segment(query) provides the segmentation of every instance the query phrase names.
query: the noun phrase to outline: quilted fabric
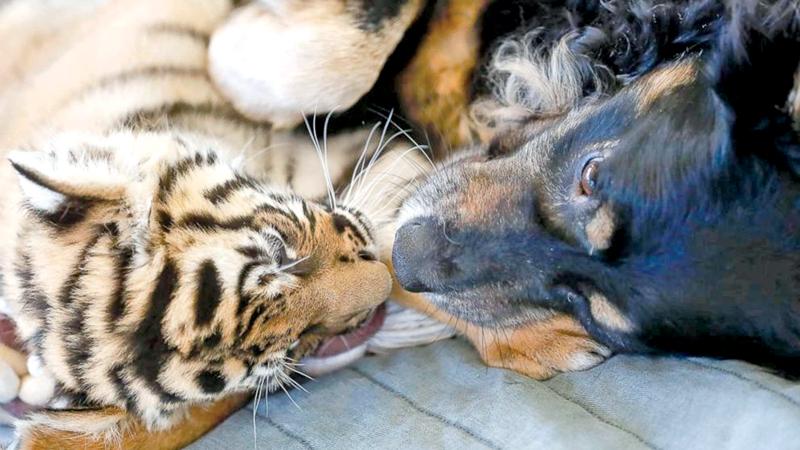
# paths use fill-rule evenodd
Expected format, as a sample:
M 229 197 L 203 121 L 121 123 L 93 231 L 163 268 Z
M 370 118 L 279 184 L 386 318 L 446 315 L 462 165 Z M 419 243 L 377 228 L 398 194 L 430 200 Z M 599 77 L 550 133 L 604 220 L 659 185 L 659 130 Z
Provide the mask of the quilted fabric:
M 467 343 L 457 340 L 448 340 L 427 346 L 364 359 L 355 366 L 304 385 L 309 392 L 291 391 L 292 400 L 282 393 L 273 395 L 259 406 L 254 419 L 252 407 L 241 411 L 191 448 L 197 450 L 228 448 L 253 448 L 257 448 L 304 449 L 357 449 L 410 448 L 466 450 L 475 448 L 620 449 L 654 448 L 659 449 L 711 448 L 716 449 L 797 448 L 800 438 L 800 385 L 768 374 L 756 367 L 736 361 L 618 356 L 590 371 L 560 375 L 546 382 L 537 382 L 505 370 L 485 368 Z

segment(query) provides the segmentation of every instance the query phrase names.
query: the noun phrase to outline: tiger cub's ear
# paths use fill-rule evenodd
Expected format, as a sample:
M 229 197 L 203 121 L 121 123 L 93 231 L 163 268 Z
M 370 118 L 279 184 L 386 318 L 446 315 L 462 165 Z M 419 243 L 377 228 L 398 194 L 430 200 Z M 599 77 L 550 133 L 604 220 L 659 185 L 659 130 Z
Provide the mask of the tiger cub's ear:
M 13 151 L 9 153 L 8 160 L 17 173 L 23 198 L 27 205 L 37 210 L 53 213 L 63 209 L 66 205 L 83 203 L 91 201 L 111 201 L 123 199 L 127 184 L 131 181 L 130 176 L 124 173 L 115 165 L 114 156 L 111 152 L 102 150 L 81 151 Z
M 121 200 L 125 194 L 126 181 L 130 178 L 114 164 L 114 155 L 109 151 L 83 151 L 53 151 L 49 152 L 31 151 L 13 151 L 9 153 L 8 160 L 18 175 L 23 194 L 28 201 L 37 206 L 45 207 L 60 203 L 67 198 L 93 200 Z

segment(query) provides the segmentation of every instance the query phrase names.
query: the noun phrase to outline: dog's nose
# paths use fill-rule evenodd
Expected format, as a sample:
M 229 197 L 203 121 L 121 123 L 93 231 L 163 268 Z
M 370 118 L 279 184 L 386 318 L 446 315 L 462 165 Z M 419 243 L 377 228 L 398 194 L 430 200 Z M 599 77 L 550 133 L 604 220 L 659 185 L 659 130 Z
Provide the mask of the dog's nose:
M 396 233 L 392 257 L 395 273 L 400 284 L 407 290 L 413 292 L 423 292 L 431 290 L 429 284 L 426 280 L 430 279 L 440 245 L 442 230 L 437 221 L 430 217 L 416 219 L 401 226 Z

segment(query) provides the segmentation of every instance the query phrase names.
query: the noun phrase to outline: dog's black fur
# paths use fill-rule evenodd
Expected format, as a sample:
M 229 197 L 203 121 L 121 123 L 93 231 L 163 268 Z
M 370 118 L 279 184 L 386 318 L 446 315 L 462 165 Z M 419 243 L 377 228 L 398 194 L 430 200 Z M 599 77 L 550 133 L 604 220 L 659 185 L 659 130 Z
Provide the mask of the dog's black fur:
M 523 39 L 545 52 L 563 41 L 571 48 L 582 94 L 569 105 L 550 110 L 530 108 L 526 117 L 504 125 L 493 146 L 468 152 L 436 171 L 406 203 L 395 245 L 394 262 L 400 281 L 411 290 L 427 292 L 436 305 L 450 313 L 483 326 L 516 324 L 534 319 L 543 308 L 574 314 L 594 338 L 618 352 L 660 352 L 740 358 L 771 367 L 788 376 L 800 376 L 800 143 L 787 103 L 800 62 L 800 5 L 798 1 L 715 0 L 673 1 L 513 1 L 502 6 L 519 12 L 519 22 L 528 30 L 542 30 Z M 586 230 L 601 213 L 610 215 L 613 231 L 600 245 Z M 599 168 L 590 193 L 579 193 L 582 168 L 599 151 Z

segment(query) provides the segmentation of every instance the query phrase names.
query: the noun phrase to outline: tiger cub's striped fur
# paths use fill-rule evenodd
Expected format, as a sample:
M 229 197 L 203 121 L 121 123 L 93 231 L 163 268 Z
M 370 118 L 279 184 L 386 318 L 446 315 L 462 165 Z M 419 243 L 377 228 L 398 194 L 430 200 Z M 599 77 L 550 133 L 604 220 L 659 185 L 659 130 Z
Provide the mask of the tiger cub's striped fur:
M 405 153 L 377 162 L 395 178 L 360 176 L 348 203 L 338 204 L 332 193 L 325 201 L 312 201 L 331 189 L 334 178 L 347 178 L 365 148 L 366 132 L 343 136 L 325 142 L 327 161 L 321 164 L 313 147 L 291 134 L 282 134 L 238 116 L 216 92 L 206 73 L 206 46 L 209 34 L 231 9 L 229 0 L 114 0 L 70 23 L 70 33 L 54 32 L 39 40 L 36 47 L 54 58 L 30 58 L 16 66 L 16 80 L 0 88 L 0 147 L 25 149 L 8 153 L 11 165 L 3 168 L 2 210 L 4 289 L 22 338 L 56 378 L 63 392 L 89 405 L 112 405 L 141 417 L 150 429 L 165 428 L 179 420 L 186 406 L 252 388 L 262 381 L 275 385 L 286 379 L 296 361 L 326 338 L 348 330 L 364 321 L 388 295 L 392 283 L 379 242 L 391 241 L 392 230 L 376 220 L 378 213 L 387 213 L 399 194 L 386 191 L 416 172 L 414 163 L 403 160 Z M 326 183 L 320 165 L 331 175 Z
M 280 379 L 279 371 L 325 337 L 357 324 L 387 296 L 391 281 L 386 267 L 375 261 L 377 250 L 370 223 L 360 212 L 343 207 L 328 208 L 281 189 L 275 189 L 233 169 L 212 143 L 187 134 L 121 134 L 78 144 L 62 144 L 50 153 L 13 153 L 10 160 L 21 176 L 24 215 L 18 223 L 16 246 L 8 274 L 8 294 L 23 336 L 68 392 L 86 396 L 90 402 L 121 405 L 142 415 L 151 424 L 160 425 L 186 401 L 209 400 L 225 392 L 255 387 L 260 378 Z M 125 156 L 155 152 L 151 160 L 124 161 Z

